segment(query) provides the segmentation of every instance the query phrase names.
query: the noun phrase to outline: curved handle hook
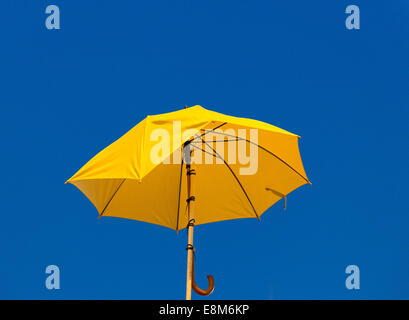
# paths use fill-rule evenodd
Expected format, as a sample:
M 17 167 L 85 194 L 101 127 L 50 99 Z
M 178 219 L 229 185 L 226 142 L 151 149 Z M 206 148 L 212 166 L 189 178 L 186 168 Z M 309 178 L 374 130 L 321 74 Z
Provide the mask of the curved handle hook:
M 192 263 L 192 289 L 198 294 L 204 296 L 210 295 L 214 290 L 214 279 L 212 275 L 207 275 L 207 277 L 209 284 L 207 289 L 206 290 L 200 289 L 197 285 L 195 281 L 194 270 L 194 263 Z

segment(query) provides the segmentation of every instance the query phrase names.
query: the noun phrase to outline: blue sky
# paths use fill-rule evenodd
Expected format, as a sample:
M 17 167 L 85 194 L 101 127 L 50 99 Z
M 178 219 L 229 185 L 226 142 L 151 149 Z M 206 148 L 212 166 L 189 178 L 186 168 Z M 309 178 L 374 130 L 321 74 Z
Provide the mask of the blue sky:
M 135 125 L 147 115 L 172 111 L 187 105 L 199 105 L 227 114 L 263 120 L 302 136 L 300 147 L 305 168 L 313 186 L 303 186 L 288 197 L 287 211 L 280 201 L 263 215 L 261 221 L 247 219 L 208 224 L 196 228 L 195 242 L 197 257 L 196 278 L 201 288 L 206 286 L 205 274 L 214 274 L 216 287 L 212 299 L 409 299 L 408 115 L 409 97 L 409 4 L 405 1 L 142 1 L 6 1 L 0 4 L 0 93 L 2 146 L 1 150 L 0 299 L 183 299 L 185 294 L 186 250 L 186 233 L 140 222 L 115 218 L 97 219 L 96 209 L 74 186 L 64 184 L 86 161 Z M 361 30 L 345 29 L 345 7 L 350 4 L 359 5 L 361 12 Z M 61 13 L 61 30 L 45 29 L 45 7 L 51 4 L 59 5 Z M 360 267 L 360 290 L 346 290 L 345 285 L 345 267 L 351 263 Z M 61 273 L 61 290 L 47 290 L 45 268 L 51 264 L 59 265 Z

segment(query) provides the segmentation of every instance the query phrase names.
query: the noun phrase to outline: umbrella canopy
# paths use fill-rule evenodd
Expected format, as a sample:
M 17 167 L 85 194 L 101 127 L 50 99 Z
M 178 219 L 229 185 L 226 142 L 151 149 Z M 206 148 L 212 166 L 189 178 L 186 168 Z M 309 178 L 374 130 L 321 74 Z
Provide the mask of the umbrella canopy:
M 187 189 L 185 176 L 186 172 L 182 151 L 184 143 L 193 139 L 191 146 L 194 151 L 192 158 L 195 169 L 195 225 L 238 218 L 258 218 L 273 204 L 297 188 L 309 182 L 303 167 L 298 147 L 298 136 L 282 129 L 260 121 L 229 116 L 208 110 L 199 105 L 185 109 L 160 115 L 148 116 L 123 136 L 95 156 L 66 182 L 74 185 L 84 193 L 97 209 L 100 216 L 107 216 L 128 218 L 160 225 L 176 230 L 186 228 L 188 221 L 186 210 Z M 244 148 L 246 154 L 242 158 L 256 158 L 255 164 L 250 160 L 245 161 L 239 158 Z M 255 130 L 254 135 L 257 139 L 251 136 L 251 129 Z
M 128 218 L 160 225 L 176 230 L 188 227 L 186 299 L 190 300 L 192 287 L 197 294 L 208 295 L 214 290 L 214 281 L 212 276 L 208 276 L 209 285 L 206 290 L 200 289 L 195 282 L 193 259 L 193 229 L 195 225 L 238 218 L 259 218 L 267 209 L 295 189 L 309 182 L 304 171 L 298 147 L 298 136 L 274 126 L 255 120 L 233 117 L 208 110 L 198 106 L 169 113 L 147 117 L 127 133 L 95 156 L 67 181 L 81 190 L 96 207 L 100 217 L 105 216 Z

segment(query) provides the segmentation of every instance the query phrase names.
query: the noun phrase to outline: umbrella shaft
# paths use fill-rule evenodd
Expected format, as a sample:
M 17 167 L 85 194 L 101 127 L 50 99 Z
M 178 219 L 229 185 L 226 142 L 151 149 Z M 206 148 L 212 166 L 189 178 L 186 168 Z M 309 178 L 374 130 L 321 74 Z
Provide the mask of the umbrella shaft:
M 192 285 L 193 269 L 193 249 L 188 249 L 187 256 L 187 271 L 186 292 L 186 300 L 191 300 Z M 188 230 L 188 248 L 193 248 L 193 231 L 194 227 L 189 225 Z
M 187 269 L 186 292 L 186 300 L 191 300 L 192 285 L 193 277 L 193 258 L 194 260 L 193 253 L 193 241 L 194 219 L 194 213 L 193 206 L 194 200 L 192 186 L 192 177 L 195 177 L 191 168 L 191 162 L 187 160 L 186 164 L 187 180 L 187 192 L 188 200 L 187 198 L 188 220 L 188 235 L 187 258 Z M 192 151 L 190 145 L 185 146 L 187 154 L 190 156 Z

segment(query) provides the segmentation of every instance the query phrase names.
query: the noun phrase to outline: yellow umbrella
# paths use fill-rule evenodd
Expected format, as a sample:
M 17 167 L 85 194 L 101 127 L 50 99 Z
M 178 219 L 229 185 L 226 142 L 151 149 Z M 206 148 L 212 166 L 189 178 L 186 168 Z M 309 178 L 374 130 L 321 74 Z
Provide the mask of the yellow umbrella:
M 84 193 L 97 209 L 100 217 L 107 216 L 127 218 L 161 225 L 177 231 L 188 227 L 188 255 L 186 299 L 190 299 L 192 286 L 195 292 L 205 295 L 210 294 L 214 287 L 213 277 L 207 276 L 210 284 L 208 290 L 202 290 L 194 283 L 193 258 L 193 227 L 201 224 L 239 218 L 259 218 L 271 206 L 297 188 L 309 182 L 303 167 L 298 147 L 298 136 L 282 129 L 260 121 L 229 116 L 205 109 L 199 105 L 170 113 L 148 116 L 123 136 L 96 155 L 66 182 L 74 185 Z

